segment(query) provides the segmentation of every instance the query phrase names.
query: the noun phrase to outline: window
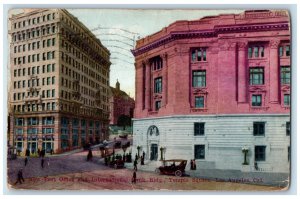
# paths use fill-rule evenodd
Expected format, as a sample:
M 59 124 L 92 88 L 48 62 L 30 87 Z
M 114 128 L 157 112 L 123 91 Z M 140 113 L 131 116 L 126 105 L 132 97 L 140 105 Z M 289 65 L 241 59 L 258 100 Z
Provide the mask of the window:
M 286 56 L 290 56 L 290 46 L 288 45 L 286 46 L 285 47 Z
M 258 68 L 250 68 L 250 85 L 260 85 L 264 84 L 264 68 L 260 68 L 262 67 Z
M 51 97 L 50 96 L 50 90 L 47 90 L 47 98 Z
M 42 128 L 42 133 L 45 134 L 53 134 L 54 133 L 54 129 L 52 128 Z
M 47 67 L 47 72 L 51 72 L 51 64 L 48 64 Z
M 194 136 L 204 135 L 205 133 L 204 129 L 205 125 L 205 123 L 194 123 Z
M 54 124 L 55 119 L 53 118 L 55 117 L 43 117 L 42 120 L 42 124 L 45 125 L 49 125 Z
M 155 101 L 155 110 L 158 111 L 161 107 L 161 101 Z
M 24 118 L 16 118 L 15 121 L 15 125 L 18 126 L 23 126 L 24 122 L 23 124 L 24 120 Z
M 51 83 L 51 78 L 49 77 L 47 77 L 47 85 L 50 85 Z
M 195 145 L 194 148 L 194 155 L 195 159 L 205 159 L 205 145 Z
M 152 70 L 160 70 L 163 66 L 163 62 L 161 57 L 159 56 L 152 58 L 151 61 L 151 66 Z
M 49 103 L 47 103 L 47 110 L 51 110 L 51 104 Z
M 52 84 L 55 84 L 55 76 L 53 76 L 52 79 Z
M 55 97 L 55 89 L 52 89 L 52 97 Z
M 204 108 L 204 97 L 202 96 L 196 96 L 195 99 L 195 107 L 198 108 Z
M 55 44 L 55 38 L 53 38 L 52 41 L 52 46 L 56 45 Z
M 162 77 L 157 77 L 159 78 L 155 78 L 154 85 L 154 93 L 161 93 L 162 91 Z
M 198 49 L 194 49 L 193 48 L 192 53 L 191 59 L 192 57 L 192 62 L 202 61 L 206 61 L 207 60 L 206 53 L 206 48 L 196 48 Z
M 262 106 L 262 95 L 252 95 L 252 106 Z
M 290 84 L 290 66 L 281 66 L 281 84 Z
M 255 161 L 265 161 L 265 152 L 266 146 L 255 146 Z
M 279 56 L 282 57 L 283 55 L 283 46 L 280 46 L 279 49 Z
M 259 57 L 259 50 L 258 52 L 259 48 L 258 47 L 254 47 L 254 57 Z
M 52 102 L 52 110 L 55 110 L 55 102 Z
M 193 82 L 192 80 L 193 85 L 191 86 L 196 87 L 205 87 L 206 85 L 206 71 L 204 70 L 200 70 L 198 71 L 193 71 L 192 76 L 193 74 Z
M 284 105 L 286 106 L 290 106 L 290 94 L 284 94 Z
M 37 117 L 32 117 L 27 119 L 28 126 L 33 125 L 38 125 L 39 120 L 38 119 Z
M 286 135 L 289 136 L 290 136 L 290 122 L 286 122 Z
M 52 72 L 56 71 L 55 70 L 55 64 L 52 64 Z
M 264 136 L 265 134 L 265 122 L 254 122 L 253 125 L 253 135 L 256 136 Z
M 50 45 L 51 39 L 48 39 L 47 42 L 47 47 L 51 46 Z

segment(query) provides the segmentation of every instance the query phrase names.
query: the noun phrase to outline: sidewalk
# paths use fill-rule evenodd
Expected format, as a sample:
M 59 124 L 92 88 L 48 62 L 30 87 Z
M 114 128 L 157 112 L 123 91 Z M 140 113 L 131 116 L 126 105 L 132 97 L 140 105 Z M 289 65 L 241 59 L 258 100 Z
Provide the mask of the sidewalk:
M 289 173 L 278 173 L 256 172 L 242 172 L 238 170 L 231 170 L 209 169 L 204 169 L 190 170 L 187 165 L 186 170 L 186 175 L 194 178 L 199 178 L 204 179 L 221 182 L 233 182 L 246 184 L 265 185 L 283 187 L 287 187 L 289 184 Z M 141 165 L 139 161 L 138 166 L 138 170 L 144 171 L 155 172 L 155 169 L 160 166 L 160 162 L 154 162 L 148 161 L 150 162 L 145 162 L 145 165 Z M 133 163 L 126 163 L 125 166 L 129 169 L 133 169 Z

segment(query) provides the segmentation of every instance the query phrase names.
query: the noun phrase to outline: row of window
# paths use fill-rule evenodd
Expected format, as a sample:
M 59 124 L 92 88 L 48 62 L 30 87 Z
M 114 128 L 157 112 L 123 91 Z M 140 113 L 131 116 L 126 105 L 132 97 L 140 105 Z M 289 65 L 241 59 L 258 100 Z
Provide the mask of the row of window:
M 262 95 L 260 94 L 256 94 L 252 95 L 252 106 L 256 107 L 255 106 L 259 107 L 262 106 Z M 283 96 L 284 98 L 283 97 L 284 106 L 290 106 L 290 94 L 284 94 Z
M 54 59 L 55 57 L 55 51 L 49 51 L 51 52 L 46 52 L 42 53 L 42 57 L 40 61 L 40 54 L 36 54 L 30 55 L 27 56 L 27 63 L 43 61 L 48 60 Z M 15 58 L 14 59 L 14 65 L 21 64 L 26 64 L 26 56 L 21 57 Z
M 266 146 L 264 145 L 255 145 L 254 148 L 254 160 L 257 161 L 265 161 L 266 159 Z M 197 159 L 205 159 L 205 145 L 194 145 L 194 158 Z M 288 161 L 290 161 L 290 147 L 288 147 Z
M 264 136 L 265 134 L 265 122 L 253 122 L 253 135 L 256 136 Z M 205 123 L 203 122 L 197 122 L 195 123 L 194 124 L 194 136 L 201 136 L 205 135 Z M 289 136 L 290 136 L 290 122 L 286 122 L 286 135 Z
M 42 83 L 43 87 L 45 85 L 54 85 L 55 83 L 55 76 L 52 77 L 42 78 Z M 27 80 L 27 84 L 29 88 L 30 87 L 40 86 L 40 82 L 39 80 L 41 79 L 29 79 L 31 80 Z M 23 81 L 14 81 L 14 89 L 19 88 L 26 88 L 26 84 L 26 80 L 21 80 Z
M 39 49 L 40 47 L 40 41 L 38 41 L 36 42 L 28 43 L 27 46 L 27 51 L 36 50 L 34 49 Z M 42 46 L 43 48 L 48 47 L 55 46 L 55 38 L 50 39 L 44 40 L 42 42 Z M 19 45 L 14 47 L 14 53 L 26 52 L 26 44 L 22 44 L 24 45 Z
M 49 34 L 53 34 L 57 32 L 57 30 L 55 26 L 50 27 L 50 26 L 39 29 L 38 28 L 35 30 L 26 30 L 27 34 L 26 34 L 24 30 L 22 33 L 14 33 L 13 36 L 13 41 L 15 42 L 19 41 L 23 41 L 40 37 L 40 36 L 44 36 Z
M 55 19 L 55 13 L 51 13 L 51 14 L 44 15 L 41 17 L 36 17 L 27 19 L 29 20 L 24 20 L 19 22 L 15 22 L 14 25 L 14 29 L 20 28 L 32 25 L 37 24 L 41 22 L 43 22 L 53 20 Z
M 41 67 L 39 66 L 34 66 L 32 67 L 28 67 L 27 70 L 27 75 L 31 75 L 40 74 L 40 71 Z M 43 65 L 42 67 L 42 71 L 41 71 L 42 73 L 55 72 L 55 64 L 46 64 L 48 65 Z M 15 69 L 14 72 L 14 77 L 17 77 L 26 76 L 26 68 L 21 68 L 23 69 Z
M 41 111 L 52 110 L 56 110 L 56 103 L 54 102 L 50 102 L 46 103 L 42 103 L 42 106 L 39 106 L 39 104 L 35 104 L 21 105 L 14 105 L 14 111 L 21 112 L 32 112 Z
M 43 125 L 50 125 L 54 124 L 55 120 L 55 118 L 50 116 L 48 117 L 42 117 L 41 120 Z M 15 118 L 15 126 L 24 126 L 25 124 L 25 118 Z M 31 118 L 27 118 L 27 124 L 30 125 L 37 125 L 38 123 L 38 119 L 35 117 Z

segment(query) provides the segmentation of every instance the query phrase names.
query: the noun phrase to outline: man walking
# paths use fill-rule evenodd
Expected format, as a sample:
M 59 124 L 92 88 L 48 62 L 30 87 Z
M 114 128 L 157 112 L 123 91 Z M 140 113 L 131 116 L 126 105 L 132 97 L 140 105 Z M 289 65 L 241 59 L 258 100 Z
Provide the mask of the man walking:
M 134 164 L 134 171 L 137 171 L 137 159 L 135 159 Z
M 23 183 L 25 181 L 23 177 L 23 175 L 22 168 L 18 171 L 17 178 L 17 182 L 16 180 L 15 185 L 19 182 L 21 185 L 23 180 Z
M 132 183 L 136 184 L 136 171 L 133 172 Z

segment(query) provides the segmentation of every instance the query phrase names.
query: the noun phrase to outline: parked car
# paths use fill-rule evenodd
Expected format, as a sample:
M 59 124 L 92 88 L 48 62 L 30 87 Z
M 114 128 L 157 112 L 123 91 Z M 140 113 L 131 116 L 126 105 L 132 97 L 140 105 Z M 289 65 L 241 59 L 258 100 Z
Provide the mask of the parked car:
M 124 135 L 119 135 L 119 138 L 126 139 L 128 138 L 128 134 L 122 134 Z
M 156 172 L 161 174 L 168 175 L 174 175 L 179 177 L 183 176 L 185 172 L 185 168 L 187 163 L 187 160 L 179 159 L 172 159 L 170 160 L 163 160 L 163 165 L 156 169 Z

